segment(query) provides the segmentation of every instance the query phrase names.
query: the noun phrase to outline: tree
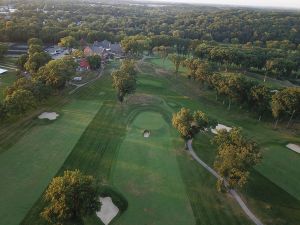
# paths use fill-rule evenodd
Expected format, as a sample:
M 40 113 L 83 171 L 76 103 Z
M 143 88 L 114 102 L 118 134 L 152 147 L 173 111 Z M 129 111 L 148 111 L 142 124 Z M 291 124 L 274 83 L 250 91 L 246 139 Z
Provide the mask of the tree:
M 185 61 L 185 57 L 182 56 L 177 54 L 173 54 L 169 55 L 170 60 L 172 61 L 175 67 L 175 73 L 177 74 L 179 70 L 179 68 L 181 64 L 183 61 L 184 59 Z
M 17 65 L 19 69 L 23 70 L 25 69 L 24 66 L 25 64 L 28 60 L 28 55 L 26 54 L 22 54 L 18 59 L 16 63 L 16 65 Z
M 44 198 L 48 205 L 49 206 L 45 207 L 41 215 L 45 220 L 54 224 L 67 224 L 74 221 L 73 225 L 77 221 L 81 221 L 84 216 L 90 215 L 100 210 L 101 205 L 98 198 L 99 196 L 98 189 L 96 185 L 95 180 L 92 176 L 85 175 L 78 170 L 70 171 L 66 170 L 62 176 L 56 177 L 52 180 L 45 193 Z
M 8 50 L 8 46 L 3 44 L 0 44 L 0 58 L 4 56 L 7 52 Z
M 28 46 L 32 45 L 36 45 L 43 46 L 43 41 L 41 39 L 37 38 L 30 38 L 27 42 Z
M 192 112 L 189 109 L 185 108 L 180 108 L 182 109 L 178 112 L 173 114 L 172 120 L 172 124 L 179 132 L 182 137 L 187 140 L 193 138 L 195 134 L 196 134 L 200 131 L 204 130 L 215 123 L 213 120 L 209 120 L 209 119 L 204 113 L 200 111 L 196 111 Z
M 129 75 L 134 76 L 137 74 L 136 69 L 136 64 L 134 60 L 130 60 L 127 59 L 123 60 L 120 68 L 120 70 L 121 70 L 129 74 Z
M 22 89 L 18 89 L 14 91 L 11 94 L 6 96 L 4 102 L 5 107 L 9 115 L 18 115 L 22 114 L 31 109 L 36 107 L 36 101 L 31 91 Z
M 253 110 L 258 113 L 259 118 L 259 122 L 265 113 L 270 111 L 270 100 L 271 98 L 270 91 L 266 86 L 262 85 L 254 85 L 250 90 L 250 96 L 249 103 Z
M 201 62 L 197 69 L 195 74 L 196 80 L 199 80 L 203 85 L 206 81 L 208 84 L 211 76 L 212 76 L 213 72 L 212 65 L 207 62 L 203 62 L 202 64 Z
M 29 46 L 28 53 L 30 56 L 34 55 L 35 53 L 39 53 L 43 52 L 43 47 L 40 45 L 33 44 Z
M 87 59 L 92 70 L 96 70 L 101 68 L 101 57 L 98 55 L 91 55 L 93 56 L 88 56 Z
M 112 82 L 113 86 L 118 92 L 118 98 L 120 102 L 123 102 L 124 98 L 126 95 L 134 93 L 136 89 L 136 81 L 135 77 L 129 74 L 122 70 L 117 70 L 112 72 Z
M 66 36 L 68 37 L 61 38 L 59 43 L 58 44 L 59 46 L 64 47 L 69 49 L 69 52 L 71 48 L 78 46 L 78 42 L 76 41 L 74 37 L 70 36 Z
M 262 157 L 258 146 L 255 142 L 246 138 L 241 134 L 241 130 L 238 128 L 233 128 L 229 133 L 224 129 L 218 132 L 213 141 L 218 147 L 218 153 L 214 163 L 214 166 L 216 170 L 225 180 L 225 185 L 228 181 L 229 188 L 238 187 L 236 186 L 243 187 L 247 183 L 251 168 L 260 162 Z M 222 180 L 218 180 L 217 186 L 220 191 L 224 183 Z
M 33 73 L 37 72 L 39 68 L 43 66 L 51 60 L 51 56 L 48 53 L 44 52 L 37 52 L 35 53 L 29 56 L 29 57 L 27 61 L 24 65 L 24 67 L 28 72 Z
M 79 50 L 80 49 L 76 49 L 72 51 L 71 55 L 76 58 L 80 58 L 84 57 L 84 55 L 83 51 Z
M 178 112 L 173 114 L 172 120 L 172 124 L 179 132 L 183 138 L 188 139 L 192 138 L 192 129 L 193 115 L 189 109 L 185 108 L 180 108 L 182 109 Z
M 188 68 L 189 71 L 188 78 L 191 78 L 195 80 L 196 78 L 196 72 L 198 68 L 201 64 L 201 60 L 196 58 L 190 58 L 186 59 L 183 63 L 183 65 L 187 68 Z
M 152 50 L 155 52 L 163 59 L 163 63 L 164 63 L 168 56 L 171 51 L 171 48 L 166 46 L 158 46 L 160 47 L 156 47 Z
M 300 111 L 300 89 L 291 87 L 289 88 L 283 88 L 285 89 L 279 91 L 272 96 L 271 106 L 272 110 L 272 114 L 276 120 L 275 127 L 276 129 L 278 121 L 280 118 L 284 118 L 286 115 L 290 116 L 287 126 L 288 128 L 294 116 L 298 118 Z
M 36 81 L 40 81 L 46 85 L 47 86 L 49 86 L 54 89 L 61 89 L 65 87 L 66 83 L 76 71 L 76 65 L 72 59 L 73 58 L 63 58 L 61 59 L 53 60 L 48 63 L 44 66 L 40 68 L 38 72 L 33 76 L 33 80 Z

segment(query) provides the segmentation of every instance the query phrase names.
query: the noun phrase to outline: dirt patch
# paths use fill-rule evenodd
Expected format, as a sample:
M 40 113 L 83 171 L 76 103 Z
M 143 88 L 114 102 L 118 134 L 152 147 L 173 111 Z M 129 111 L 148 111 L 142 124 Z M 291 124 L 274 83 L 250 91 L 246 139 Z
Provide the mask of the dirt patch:
M 100 197 L 101 207 L 100 211 L 96 212 L 96 214 L 105 225 L 108 225 L 119 212 L 119 210 L 117 206 L 113 203 L 111 197 Z

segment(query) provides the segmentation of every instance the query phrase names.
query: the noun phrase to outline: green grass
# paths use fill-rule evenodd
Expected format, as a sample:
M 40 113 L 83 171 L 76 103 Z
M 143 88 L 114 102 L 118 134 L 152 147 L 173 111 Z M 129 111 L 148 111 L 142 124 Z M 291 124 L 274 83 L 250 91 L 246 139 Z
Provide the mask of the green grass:
M 255 170 L 251 171 L 251 172 L 248 184 L 242 189 L 240 191 L 247 202 L 250 208 L 254 211 L 256 215 L 263 220 L 265 224 L 280 225 L 291 225 L 298 224 L 300 220 L 300 201 L 295 198 L 273 183 L 268 179 L 267 179 Z M 202 134 L 202 133 L 195 138 L 193 143 L 194 149 L 198 156 L 202 159 L 212 167 L 217 151 L 216 145 L 211 144 L 210 140 L 214 137 L 209 133 Z
M 155 101 L 146 105 L 136 104 L 122 104 L 117 103 L 115 92 L 111 87 L 111 76 L 104 76 L 100 80 L 76 93 L 75 97 L 81 100 L 93 99 L 100 95 L 103 99 L 103 103 L 100 109 L 83 134 L 57 174 L 62 174 L 65 169 L 79 169 L 84 172 L 95 176 L 99 183 L 114 185 L 129 201 L 129 207 L 127 211 L 114 220 L 113 224 L 151 224 L 155 217 L 158 224 L 161 218 L 164 223 L 190 224 L 194 222 L 193 214 L 198 224 L 211 224 L 215 221 L 222 221 L 222 224 L 248 224 L 249 222 L 247 218 L 232 200 L 216 192 L 213 178 L 207 183 L 208 175 L 202 176 L 197 173 L 202 169 L 192 162 L 186 153 L 174 146 L 182 144 L 176 132 L 169 127 L 172 110 L 165 101 Z M 157 94 L 157 98 L 172 96 L 173 92 L 161 87 L 157 91 L 157 84 L 165 85 L 165 81 L 158 78 L 139 86 L 136 95 L 148 93 Z M 21 224 L 28 225 L 42 225 L 47 223 L 38 216 L 45 205 L 41 197 L 33 206 Z M 144 190 L 145 198 L 138 198 L 125 186 L 128 179 L 132 180 L 136 188 Z M 85 219 L 85 224 L 102 224 L 98 218 L 94 215 Z M 145 127 L 152 130 L 152 137 L 146 140 L 141 135 Z M 201 190 L 195 195 L 195 187 L 200 187 L 205 184 L 206 189 Z M 123 171 L 122 167 L 127 164 L 132 166 L 130 171 Z M 138 79 L 149 79 L 151 77 L 139 74 Z M 211 190 L 206 198 L 206 190 Z M 147 174 L 154 174 L 150 178 Z M 145 148 L 144 141 L 148 142 Z M 200 174 L 206 173 L 203 169 Z M 152 91 L 156 89 L 157 93 Z M 135 140 L 136 144 L 132 145 Z M 226 220 L 222 220 L 223 216 Z M 177 153 L 182 153 L 182 156 Z
M 299 176 L 299 162 L 294 153 L 286 150 L 284 144 L 288 142 L 299 142 L 299 136 L 283 129 L 277 131 L 271 130 L 271 122 L 260 123 L 247 112 L 234 106 L 232 111 L 227 111 L 222 103 L 215 101 L 213 92 L 202 88 L 182 77 L 175 78 L 172 72 L 163 70 L 159 67 L 167 64 L 167 68 L 173 70 L 170 63 L 156 59 L 150 61 L 155 64 L 144 63 L 141 67 L 142 73 L 138 73 L 138 87 L 136 96 L 147 94 L 153 97 L 153 101 L 143 105 L 142 102 L 123 104 L 117 102 L 116 94 L 111 85 L 111 77 L 107 75 L 119 64 L 115 63 L 107 67 L 105 75 L 94 83 L 80 89 L 70 97 L 71 103 L 56 107 L 58 112 L 72 103 L 79 102 L 77 110 L 90 118 L 90 122 L 84 121 L 85 126 L 72 146 L 67 138 L 58 142 L 65 146 L 62 151 L 57 151 L 56 144 L 52 144 L 52 151 L 47 148 L 47 153 L 40 147 L 55 139 L 51 136 L 68 133 L 73 124 L 64 125 L 56 132 L 49 132 L 48 139 L 42 143 L 32 138 L 32 146 L 25 142 L 27 136 L 38 128 L 42 130 L 35 135 L 41 135 L 51 127 L 63 120 L 67 112 L 63 113 L 60 119 L 52 123 L 25 124 L 20 128 L 24 129 L 12 143 L 0 142 L 0 146 L 6 146 L 0 154 L 0 163 L 3 156 L 24 142 L 23 154 L 12 156 L 11 164 L 31 166 L 47 157 L 49 153 L 57 154 L 58 162 L 45 164 L 51 167 L 51 176 L 47 167 L 33 167 L 32 171 L 40 174 L 41 180 L 32 178 L 32 184 L 42 187 L 36 195 L 27 201 L 23 214 L 31 207 L 21 224 L 26 225 L 48 225 L 39 215 L 44 206 L 41 194 L 52 176 L 61 175 L 65 169 L 79 169 L 85 173 L 93 175 L 99 183 L 112 185 L 126 197 L 129 203 L 128 210 L 116 218 L 112 224 L 191 224 L 194 220 L 197 225 L 246 225 L 251 223 L 235 201 L 230 196 L 216 192 L 215 178 L 194 161 L 182 148 L 183 144 L 176 131 L 170 127 L 170 119 L 173 112 L 178 110 L 183 106 L 193 109 L 200 109 L 226 125 L 243 127 L 245 134 L 255 139 L 263 147 L 264 161 L 252 174 L 249 184 L 242 194 L 251 207 L 266 224 L 293 224 L 297 224 L 299 212 L 297 206 L 298 200 L 288 193 L 298 194 L 300 181 L 294 180 L 290 183 L 284 184 L 284 179 L 288 180 Z M 215 150 L 209 141 L 210 136 L 203 136 L 195 146 L 200 157 L 211 164 L 215 156 Z M 92 225 L 103 223 L 94 215 L 85 219 L 85 224 Z M 150 129 L 152 133 L 149 139 L 142 138 L 143 129 Z M 87 112 L 88 102 L 98 105 L 91 113 Z M 24 179 L 29 174 L 19 170 L 13 173 Z M 24 191 L 24 186 L 15 186 L 12 190 L 17 193 Z M 18 205 L 17 198 L 11 194 L 12 205 Z M 282 174 L 269 174 L 268 168 L 272 169 Z M 15 184 L 24 185 L 20 180 L 14 179 Z M 276 159 L 284 170 L 275 166 Z M 14 132 L 8 129 L 7 134 L 11 136 Z M 5 208 L 5 206 L 0 199 L 0 207 Z M 39 152 L 43 152 L 42 157 L 37 157 Z M 84 122 L 79 119 L 74 124 Z M 35 152 L 30 149 L 39 148 Z M 294 165 L 290 162 L 293 157 Z M 3 193 L 10 193 L 7 189 Z M 265 188 L 269 193 L 265 194 Z M 281 158 L 277 158 L 278 153 Z
M 225 125 L 242 127 L 245 134 L 249 137 L 257 141 L 261 146 L 264 158 L 262 162 L 253 173 L 258 176 L 251 177 L 251 181 L 244 196 L 250 202 L 252 207 L 264 220 L 265 224 L 298 224 L 294 222 L 299 220 L 299 207 L 295 207 L 299 204 L 300 182 L 299 178 L 300 176 L 300 157 L 295 153 L 287 149 L 285 145 L 290 142 L 295 143 L 299 143 L 299 135 L 297 130 L 285 130 L 284 125 L 278 130 L 273 130 L 271 122 L 259 122 L 253 115 L 244 110 L 234 106 L 230 112 L 226 108 L 221 102 L 215 102 L 215 95 L 212 91 L 202 88 L 198 85 L 181 77 L 175 78 L 174 74 L 170 72 L 170 76 L 164 79 L 159 76 L 144 75 L 150 79 L 161 79 L 165 87 L 168 87 L 169 94 L 166 94 L 167 90 L 163 89 L 155 89 L 157 94 L 163 95 L 169 106 L 176 110 L 183 106 L 193 109 L 200 109 L 209 115 Z M 205 161 L 210 162 L 214 161 L 215 154 L 211 149 L 209 140 L 200 140 L 204 142 L 201 148 L 201 156 Z M 253 187 L 259 194 L 254 191 L 248 191 Z M 149 92 L 154 91 L 154 89 L 146 88 Z M 270 190 L 269 194 L 261 194 L 269 191 L 266 190 Z M 272 213 L 268 208 L 273 208 Z M 145 72 L 151 74 L 150 70 Z M 283 201 L 285 204 L 278 204 Z
M 23 218 L 32 205 L 39 197 L 51 179 L 53 177 L 75 145 L 88 124 L 93 118 L 100 106 L 102 102 L 92 102 L 75 100 L 58 110 L 54 109 L 61 115 L 57 121 L 43 125 L 39 125 L 39 123 L 31 128 L 20 140 L 9 149 L 1 154 L 0 161 L 1 180 L 0 183 L 0 193 L 7 193 L 1 197 L 0 204 L 0 211 L 1 223 L 8 225 L 18 224 Z
M 125 196 L 128 200 L 129 204 L 129 208 L 114 224 L 130 225 L 135 224 L 179 225 L 186 224 L 184 225 L 194 224 L 194 219 L 192 210 L 190 206 L 180 174 L 176 158 L 176 153 L 172 144 L 172 139 L 169 125 L 159 113 L 141 112 L 129 127 L 126 137 L 120 148 L 119 153 L 112 177 L 113 183 Z M 143 133 L 144 129 L 148 129 L 152 132 L 149 138 L 144 138 Z
M 166 84 L 164 85 L 174 91 L 174 96 L 167 96 L 173 102 L 181 103 L 179 105 L 188 107 L 194 109 L 200 109 L 223 124 L 230 126 L 235 126 L 243 128 L 244 133 L 258 142 L 262 148 L 264 158 L 262 163 L 256 168 L 262 175 L 266 177 L 292 195 L 300 200 L 300 171 L 300 157 L 295 153 L 287 149 L 285 145 L 288 143 L 300 143 L 299 130 L 292 130 L 290 131 L 285 129 L 285 124 L 278 130 L 273 130 L 273 124 L 269 122 L 259 122 L 253 115 L 253 113 L 249 113 L 245 110 L 235 106 L 229 111 L 226 108 L 221 102 L 216 102 L 214 92 L 200 87 L 200 85 L 192 81 L 187 81 L 186 78 L 180 77 L 170 76 L 165 80 Z M 196 105 L 193 101 L 197 101 Z M 184 98 L 181 96 L 187 96 Z

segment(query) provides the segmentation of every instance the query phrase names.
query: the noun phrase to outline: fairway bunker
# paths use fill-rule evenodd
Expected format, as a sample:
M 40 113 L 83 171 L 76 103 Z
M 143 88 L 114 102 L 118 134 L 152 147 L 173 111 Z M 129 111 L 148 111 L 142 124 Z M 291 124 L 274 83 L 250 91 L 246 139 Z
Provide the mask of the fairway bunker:
M 216 129 L 211 129 L 211 132 L 215 134 L 219 133 L 217 132 L 224 129 L 228 132 L 233 128 L 226 126 L 222 124 L 218 124 L 215 128 Z
M 144 138 L 149 138 L 151 133 L 149 130 L 144 130 L 143 134 Z
M 40 119 L 47 119 L 53 121 L 51 120 L 56 120 L 59 115 L 60 114 L 58 114 L 55 112 L 44 112 L 37 117 Z
M 100 211 L 96 212 L 97 215 L 104 224 L 107 225 L 116 217 L 119 212 L 119 210 L 117 206 L 113 203 L 111 197 L 100 197 L 101 207 Z
M 300 154 L 300 146 L 295 144 L 290 143 L 286 145 L 286 147 L 295 152 Z

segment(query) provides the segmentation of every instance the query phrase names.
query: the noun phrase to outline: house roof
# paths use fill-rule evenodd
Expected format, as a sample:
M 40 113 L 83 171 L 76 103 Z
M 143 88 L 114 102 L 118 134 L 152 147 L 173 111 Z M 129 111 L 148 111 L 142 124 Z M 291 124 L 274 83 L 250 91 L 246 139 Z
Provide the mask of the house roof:
M 110 46 L 111 52 L 116 53 L 122 52 L 122 49 L 120 44 L 116 43 L 117 44 L 111 44 Z
M 90 65 L 87 59 L 81 59 L 79 63 L 80 67 L 85 68 L 89 68 L 90 66 Z

